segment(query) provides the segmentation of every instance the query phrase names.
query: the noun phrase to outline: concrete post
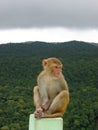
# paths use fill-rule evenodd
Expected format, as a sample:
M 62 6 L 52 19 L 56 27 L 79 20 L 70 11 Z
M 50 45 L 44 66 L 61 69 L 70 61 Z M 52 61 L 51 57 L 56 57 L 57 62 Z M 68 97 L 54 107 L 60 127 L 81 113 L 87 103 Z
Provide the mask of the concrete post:
M 39 118 L 41 119 L 34 118 L 34 114 L 31 114 L 29 120 L 29 130 L 63 130 L 63 119 L 61 117 L 57 118 Z

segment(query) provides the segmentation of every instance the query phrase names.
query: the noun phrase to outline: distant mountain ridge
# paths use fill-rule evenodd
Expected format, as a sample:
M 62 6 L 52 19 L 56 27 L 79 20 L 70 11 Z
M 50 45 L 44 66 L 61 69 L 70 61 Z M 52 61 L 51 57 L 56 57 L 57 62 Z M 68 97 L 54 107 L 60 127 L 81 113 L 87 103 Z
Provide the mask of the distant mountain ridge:
M 38 41 L 34 42 L 29 42 L 19 43 L 15 43 L 1 44 L 0 47 L 0 56 L 30 56 L 48 57 L 52 56 L 59 57 L 63 57 L 67 59 L 71 59 L 73 58 L 77 59 L 81 58 L 85 57 L 84 58 L 88 57 L 90 58 L 94 58 L 98 57 L 98 46 L 94 45 L 95 44 L 85 43 L 87 42 L 74 41 L 59 43 L 53 43 L 41 42 Z

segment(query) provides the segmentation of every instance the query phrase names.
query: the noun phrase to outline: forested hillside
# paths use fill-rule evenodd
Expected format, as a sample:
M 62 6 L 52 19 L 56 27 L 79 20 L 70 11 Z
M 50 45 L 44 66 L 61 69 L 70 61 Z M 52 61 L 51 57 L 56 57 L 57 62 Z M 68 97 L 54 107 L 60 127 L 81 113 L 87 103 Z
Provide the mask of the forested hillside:
M 34 112 L 33 97 L 32 89 L 36 84 L 36 79 L 38 75 L 42 68 L 41 63 L 42 59 L 50 57 L 57 57 L 62 61 L 63 65 L 63 73 L 68 83 L 70 92 L 70 103 L 68 107 L 67 111 L 64 115 L 64 130 L 98 130 L 98 45 L 89 43 L 74 41 L 69 42 L 61 43 L 55 43 L 33 42 L 17 43 L 1 44 L 0 47 L 0 130 L 28 130 L 29 115 Z

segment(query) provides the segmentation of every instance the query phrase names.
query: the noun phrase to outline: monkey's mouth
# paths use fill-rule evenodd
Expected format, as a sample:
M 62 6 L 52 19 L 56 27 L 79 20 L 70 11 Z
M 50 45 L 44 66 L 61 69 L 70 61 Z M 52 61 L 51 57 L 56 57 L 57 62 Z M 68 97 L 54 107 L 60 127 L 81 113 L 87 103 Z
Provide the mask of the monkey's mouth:
M 60 72 L 56 72 L 55 75 L 57 77 L 61 76 L 60 75 Z

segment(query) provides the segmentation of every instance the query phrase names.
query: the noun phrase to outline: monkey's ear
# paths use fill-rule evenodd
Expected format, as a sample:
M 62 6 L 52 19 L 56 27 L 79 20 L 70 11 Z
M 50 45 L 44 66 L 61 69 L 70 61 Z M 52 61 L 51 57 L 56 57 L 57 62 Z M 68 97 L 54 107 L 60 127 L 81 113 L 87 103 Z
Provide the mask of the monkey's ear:
M 43 67 L 46 67 L 48 63 L 46 59 L 45 58 L 42 62 Z

